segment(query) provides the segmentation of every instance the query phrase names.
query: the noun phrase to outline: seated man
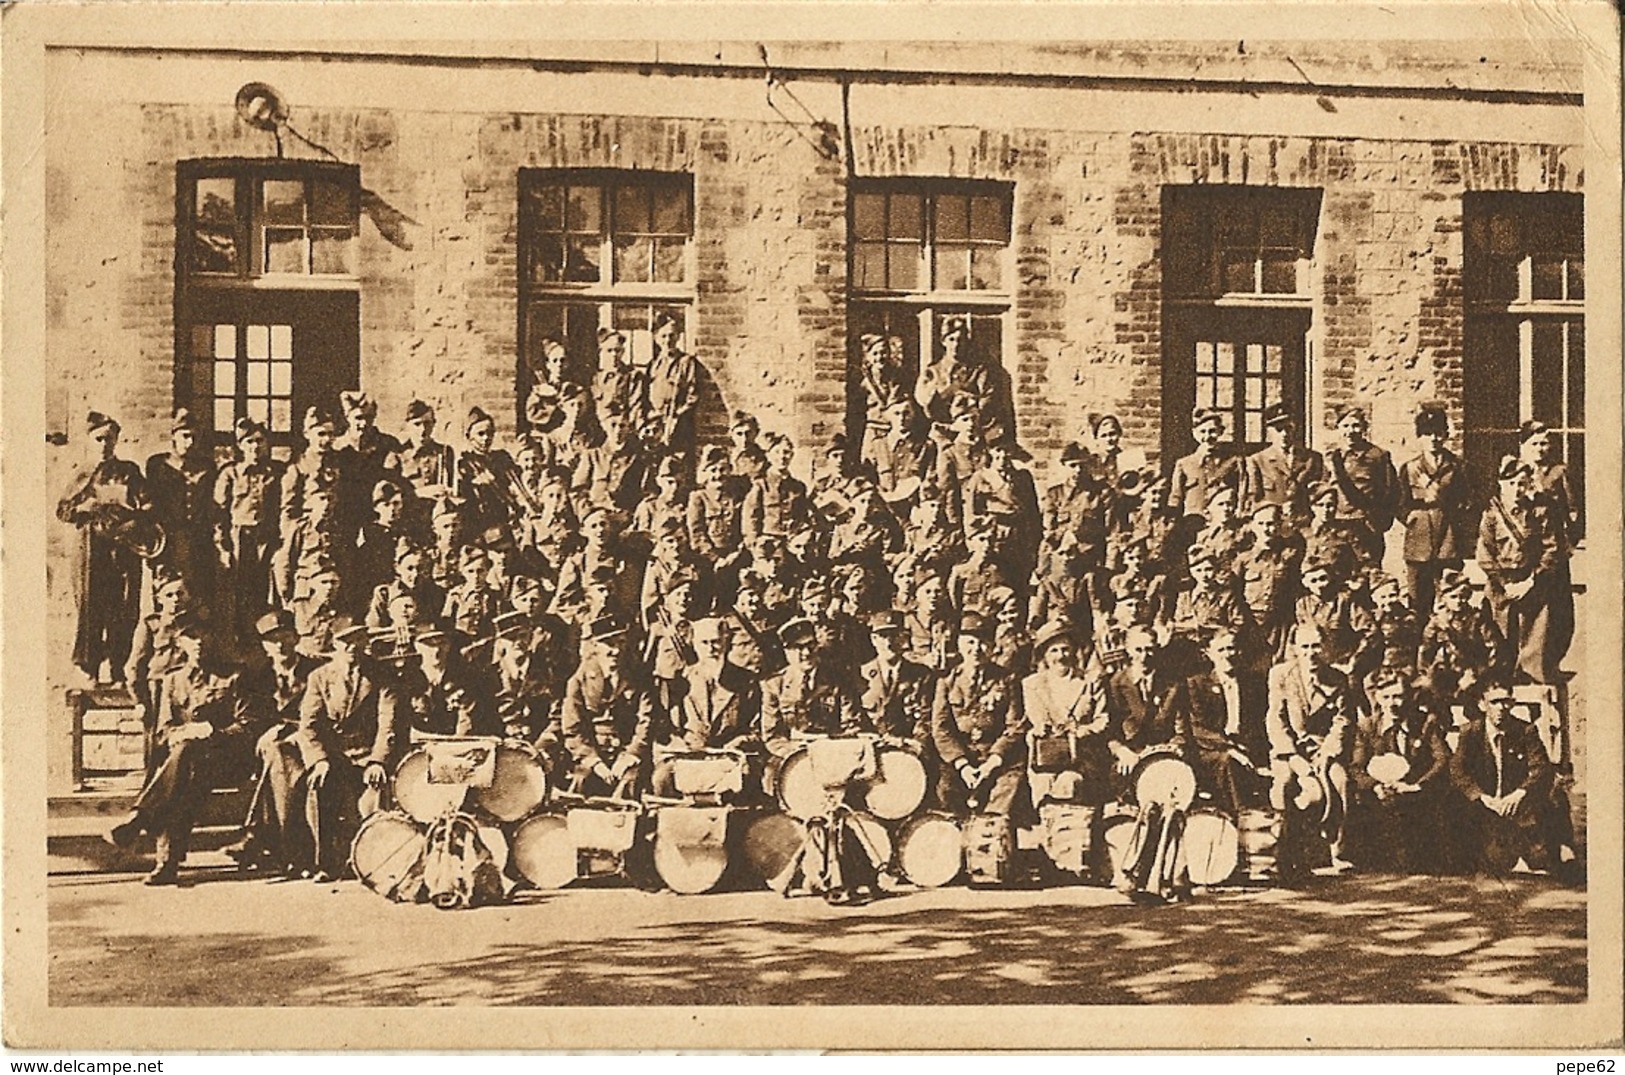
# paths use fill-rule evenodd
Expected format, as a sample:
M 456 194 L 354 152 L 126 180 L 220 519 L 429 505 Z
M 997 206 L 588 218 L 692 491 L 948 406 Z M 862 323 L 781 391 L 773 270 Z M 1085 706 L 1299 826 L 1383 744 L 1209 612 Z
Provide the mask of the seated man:
M 1270 670 L 1266 725 L 1271 753 L 1271 806 L 1287 820 L 1311 817 L 1329 845 L 1331 871 L 1340 872 L 1352 866 L 1342 855 L 1349 780 L 1348 768 L 1354 718 L 1353 692 L 1346 676 L 1332 665 L 1322 629 L 1311 622 L 1295 626 L 1287 657 Z
M 762 705 L 760 689 L 748 672 L 727 660 L 728 637 L 723 620 L 706 616 L 694 622 L 692 635 L 695 660 L 674 681 L 665 713 L 665 730 L 669 737 L 661 747 L 672 753 L 715 750 L 747 750 L 753 748 Z M 677 794 L 671 766 L 662 760 L 655 765 L 654 780 L 656 793 L 665 797 Z
M 1407 872 L 1441 873 L 1444 867 L 1444 812 L 1450 756 L 1441 722 L 1417 695 L 1410 679 L 1397 670 L 1385 669 L 1376 673 L 1368 693 L 1374 712 L 1357 726 L 1353 748 L 1351 777 L 1355 796 L 1351 821 L 1364 864 Z
M 1482 694 L 1483 717 L 1473 721 L 1462 733 L 1450 763 L 1451 782 L 1467 803 L 1469 853 L 1480 869 L 1494 873 L 1546 868 L 1574 861 L 1566 799 L 1555 786 L 1555 770 L 1535 727 L 1513 714 L 1514 695 L 1503 676 L 1492 676 L 1483 683 Z
M 796 740 L 816 736 L 854 734 L 865 729 L 864 714 L 848 682 L 824 665 L 817 642 L 817 629 L 809 620 L 799 619 L 786 624 L 779 634 L 788 663 L 782 672 L 762 683 L 761 718 L 762 738 L 768 753 L 781 760 L 795 750 Z
M 320 881 L 338 877 L 343 870 L 358 822 L 381 807 L 390 776 L 406 749 L 407 725 L 381 687 L 371 659 L 363 653 L 368 629 L 343 617 L 333 635 L 334 650 L 328 662 L 310 672 L 300 710 L 300 727 L 292 738 L 307 770 L 306 817 L 315 850 L 315 878 Z
M 213 788 L 229 786 L 251 774 L 255 735 L 245 694 L 239 688 L 237 675 L 220 676 L 205 655 L 205 640 L 198 626 L 189 625 L 179 629 L 174 638 L 176 665 L 162 680 L 156 738 L 162 757 L 141 791 L 128 818 L 108 831 L 108 841 L 128 850 L 143 832 L 156 837 L 156 864 L 145 880 L 148 885 L 173 885 L 179 882 L 179 868 L 186 856 L 196 812 Z
M 314 869 L 314 851 L 299 797 L 303 792 L 304 763 L 294 738 L 309 676 L 322 662 L 300 651 L 292 614 L 284 609 L 264 614 L 255 625 L 267 661 L 243 676 L 243 689 L 261 717 L 258 722 L 270 726 L 254 745 L 259 771 L 245 826 L 244 841 L 233 852 L 244 868 L 260 868 L 288 875 Z
M 1110 717 L 1108 747 L 1112 755 L 1114 779 L 1120 801 L 1133 801 L 1131 775 L 1142 758 L 1154 752 L 1171 752 L 1182 756 L 1188 751 L 1189 735 L 1185 713 L 1170 704 L 1173 684 L 1158 663 L 1159 647 L 1152 629 L 1137 625 L 1128 627 L 1123 635 L 1123 650 L 1126 661 L 1106 682 L 1106 703 Z
M 619 621 L 611 617 L 601 617 L 589 625 L 581 663 L 565 688 L 562 720 L 564 740 L 574 766 L 570 790 L 578 794 L 634 799 L 646 788 L 650 773 L 650 746 L 655 707 L 653 693 L 632 666 L 626 651 L 626 630 Z
M 880 734 L 925 745 L 931 737 L 930 720 L 936 677 L 930 668 L 907 658 L 903 652 L 907 637 L 907 627 L 903 612 L 896 610 L 884 610 L 870 614 L 867 621 L 870 643 L 875 655 L 859 667 L 862 691 L 861 704 L 864 713 Z
M 1029 725 L 1029 782 L 1035 807 L 1048 800 L 1099 805 L 1111 799 L 1111 756 L 1105 741 L 1109 720 L 1103 681 L 1081 671 L 1076 631 L 1069 622 L 1053 621 L 1039 629 L 1032 644 L 1036 669 L 1021 682 L 1023 710 Z
M 1256 772 L 1265 755 L 1264 715 L 1268 699 L 1261 675 L 1239 663 L 1238 639 L 1234 632 L 1220 629 L 1207 638 L 1205 653 L 1209 669 L 1190 676 L 1175 692 L 1188 711 L 1188 724 L 1192 739 L 1191 759 L 1195 768 L 1199 789 L 1212 796 L 1220 807 L 1237 816 L 1257 783 Z
M 938 682 L 932 716 L 933 739 L 942 763 L 938 780 L 938 800 L 945 809 L 960 815 L 983 813 L 1009 816 L 1019 807 L 1018 798 L 1025 785 L 1025 723 L 1019 686 L 1007 671 L 991 663 L 988 654 L 994 623 L 975 613 L 964 614 L 958 636 L 959 664 Z
M 453 632 L 432 628 L 418 634 L 414 640 L 415 659 L 408 658 L 399 674 L 384 687 L 388 703 L 394 705 L 398 717 L 413 729 L 434 735 L 479 736 L 501 735 L 502 727 L 496 706 L 497 687 L 489 667 L 480 667 L 457 649 L 458 636 Z

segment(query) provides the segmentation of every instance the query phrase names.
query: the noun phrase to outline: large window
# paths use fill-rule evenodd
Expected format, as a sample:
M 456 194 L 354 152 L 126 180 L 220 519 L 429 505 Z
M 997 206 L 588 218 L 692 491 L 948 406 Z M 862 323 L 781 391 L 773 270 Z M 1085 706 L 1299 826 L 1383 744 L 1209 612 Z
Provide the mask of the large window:
M 1309 324 L 1312 315 L 1311 270 L 1320 200 L 1317 190 L 1220 186 L 1165 187 L 1163 201 L 1164 310 L 1163 453 L 1170 459 L 1191 450 L 1190 413 L 1197 407 L 1223 411 L 1229 450 L 1247 453 L 1265 441 L 1263 413 L 1272 404 L 1285 403 L 1304 431 Z
M 1013 187 L 1008 183 L 915 179 L 861 181 L 853 186 L 850 204 L 849 235 L 851 266 L 848 317 L 851 383 L 862 384 L 861 340 L 872 333 L 889 339 L 898 379 L 912 386 L 924 365 L 940 359 L 943 322 L 950 317 L 962 318 L 969 329 L 967 344 L 981 359 L 998 365 L 1004 362 L 1005 318 L 1012 302 L 1010 254 Z M 862 391 L 855 386 L 853 396 L 861 415 Z
M 693 183 L 689 175 L 624 171 L 523 169 L 520 178 L 521 367 L 518 399 L 524 400 L 534 370 L 542 367 L 543 341 L 554 338 L 566 346 L 568 374 L 587 383 L 597 367 L 597 334 L 602 328 L 626 332 L 632 361 L 646 363 L 652 355 L 651 323 L 662 313 L 673 315 L 686 330 L 694 295 L 693 234 Z
M 237 418 L 251 417 L 268 425 L 274 445 L 290 446 L 298 435 L 300 415 L 311 405 L 335 406 L 338 391 L 357 386 L 359 370 L 357 252 L 359 228 L 359 176 L 355 167 L 316 161 L 230 159 L 181 162 L 177 169 L 176 402 L 203 417 L 223 443 Z
M 1580 195 L 1493 192 L 1466 194 L 1463 209 L 1464 247 L 1463 288 L 1467 314 L 1464 345 L 1464 445 L 1468 464 L 1482 488 L 1493 488 L 1492 470 L 1501 455 L 1516 452 L 1520 423 L 1533 419 L 1548 424 L 1582 503 L 1585 450 L 1584 252 L 1583 203 Z

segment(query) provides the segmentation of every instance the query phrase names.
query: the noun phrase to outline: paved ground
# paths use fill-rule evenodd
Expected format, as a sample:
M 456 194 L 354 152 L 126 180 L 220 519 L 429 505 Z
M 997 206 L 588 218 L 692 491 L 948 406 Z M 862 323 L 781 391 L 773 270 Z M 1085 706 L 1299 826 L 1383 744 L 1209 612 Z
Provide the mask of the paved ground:
M 357 885 L 249 882 L 223 871 L 194 871 L 181 890 L 146 890 L 134 877 L 53 877 L 49 893 L 51 1005 L 451 1005 L 991 1003 L 1547 1003 L 1583 1000 L 1585 989 L 1585 893 L 1542 879 L 1483 880 L 1352 876 L 1288 890 L 1217 891 L 1171 908 L 1139 908 L 1104 890 L 1078 887 L 1009 893 L 952 889 L 900 894 L 856 910 L 756 891 L 689 897 L 604 887 L 522 895 L 518 904 L 459 913 L 390 904 Z

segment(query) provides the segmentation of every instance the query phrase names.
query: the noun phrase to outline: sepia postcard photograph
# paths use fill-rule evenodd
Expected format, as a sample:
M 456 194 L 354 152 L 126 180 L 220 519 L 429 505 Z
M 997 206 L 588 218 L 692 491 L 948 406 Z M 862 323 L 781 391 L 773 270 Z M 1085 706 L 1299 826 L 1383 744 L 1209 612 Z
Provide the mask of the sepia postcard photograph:
M 4 1041 L 11 1049 L 1597 1050 L 1621 1043 L 1621 369 L 1619 17 L 1605 2 L 1428 4 L 208 4 L 8 5 L 4 11 L 3 541 Z

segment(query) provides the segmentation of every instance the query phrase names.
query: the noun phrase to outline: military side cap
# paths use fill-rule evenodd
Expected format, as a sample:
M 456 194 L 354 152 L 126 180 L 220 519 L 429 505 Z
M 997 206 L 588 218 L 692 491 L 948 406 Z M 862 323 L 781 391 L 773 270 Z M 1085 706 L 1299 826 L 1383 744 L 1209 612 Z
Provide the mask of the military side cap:
M 285 610 L 273 610 L 259 617 L 255 623 L 255 630 L 258 637 L 265 638 L 283 632 L 294 632 L 295 626 L 292 614 Z
M 991 638 L 997 626 L 993 620 L 976 612 L 972 611 L 964 613 L 961 617 L 959 628 L 960 634 L 976 636 L 985 640 Z
M 780 631 L 780 642 L 786 647 L 803 647 L 811 645 L 816 640 L 816 628 L 810 620 L 804 619 L 796 619 L 787 623 Z
M 906 629 L 904 615 L 901 611 L 894 609 L 884 609 L 868 615 L 866 624 L 871 634 L 899 633 Z

